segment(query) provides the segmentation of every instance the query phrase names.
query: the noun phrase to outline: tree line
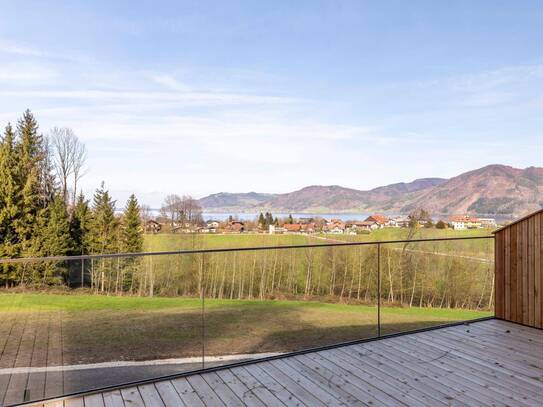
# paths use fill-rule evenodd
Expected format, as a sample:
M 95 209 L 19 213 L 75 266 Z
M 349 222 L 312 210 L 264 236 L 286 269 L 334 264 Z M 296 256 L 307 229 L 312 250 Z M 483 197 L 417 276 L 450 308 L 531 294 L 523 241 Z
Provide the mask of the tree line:
M 95 192 L 91 203 L 80 190 L 80 180 L 85 175 L 86 148 L 70 128 L 54 128 L 46 135 L 40 133 L 37 121 L 32 113 L 27 109 L 14 127 L 9 122 L 0 138 L 0 258 L 39 257 L 142 251 L 143 243 L 143 229 L 141 224 L 140 207 L 135 196 L 130 196 L 122 215 L 118 217 L 115 212 L 115 202 L 102 184 Z M 3 264 L 0 268 L 0 284 L 7 287 L 23 284 L 56 284 L 69 282 L 68 265 L 50 264 L 26 265 Z

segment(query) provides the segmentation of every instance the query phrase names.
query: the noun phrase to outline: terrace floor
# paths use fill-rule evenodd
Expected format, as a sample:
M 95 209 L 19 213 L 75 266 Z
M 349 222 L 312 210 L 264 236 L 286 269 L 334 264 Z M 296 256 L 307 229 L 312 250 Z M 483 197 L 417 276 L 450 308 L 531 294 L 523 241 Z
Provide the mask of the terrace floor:
M 101 406 L 294 406 L 490 406 L 543 406 L 543 331 L 494 319 L 484 321 L 410 334 L 261 362 L 132 387 L 47 403 L 46 406 Z

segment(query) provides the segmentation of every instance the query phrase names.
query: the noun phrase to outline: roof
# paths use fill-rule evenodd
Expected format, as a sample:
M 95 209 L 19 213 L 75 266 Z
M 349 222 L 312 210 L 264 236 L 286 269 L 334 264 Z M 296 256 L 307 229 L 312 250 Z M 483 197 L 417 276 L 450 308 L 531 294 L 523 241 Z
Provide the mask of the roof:
M 300 231 L 302 225 L 300 224 L 284 224 L 283 227 L 288 231 Z
M 374 214 L 376 215 L 372 215 L 365 219 L 365 221 L 374 221 L 381 224 L 387 223 L 389 219 L 386 216 L 378 214 Z
M 515 220 L 491 232 L 494 234 L 503 230 L 511 226 L 521 222 L 533 216 L 538 214 L 543 213 L 543 208 L 541 209 L 536 211 L 525 216 Z

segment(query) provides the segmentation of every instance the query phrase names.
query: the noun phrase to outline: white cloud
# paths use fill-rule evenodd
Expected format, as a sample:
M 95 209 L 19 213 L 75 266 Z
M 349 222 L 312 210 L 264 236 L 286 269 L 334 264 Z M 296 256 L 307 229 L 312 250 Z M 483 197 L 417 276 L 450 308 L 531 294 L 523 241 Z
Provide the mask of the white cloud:
M 42 51 L 37 49 L 23 44 L 2 40 L 0 40 L 0 53 L 5 53 L 18 55 L 29 56 L 36 56 L 41 57 L 47 55 Z
M 176 91 L 187 92 L 191 91 L 191 87 L 187 85 L 180 82 L 172 76 L 164 74 L 151 74 L 150 79 L 154 82 L 167 88 Z

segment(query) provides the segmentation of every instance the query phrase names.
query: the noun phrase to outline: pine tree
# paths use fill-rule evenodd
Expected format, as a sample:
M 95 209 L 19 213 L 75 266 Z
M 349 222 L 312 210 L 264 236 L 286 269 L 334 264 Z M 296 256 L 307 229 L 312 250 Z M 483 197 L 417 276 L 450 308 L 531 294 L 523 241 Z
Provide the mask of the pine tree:
M 100 188 L 96 191 L 93 200 L 92 215 L 87 242 L 90 253 L 97 254 L 113 253 L 118 249 L 117 238 L 117 234 L 118 222 L 115 216 L 115 202 L 111 198 L 108 191 L 104 189 L 104 183 L 102 183 Z
M 140 208 L 136 197 L 132 194 L 129 198 L 124 211 L 122 223 L 121 243 L 123 252 L 140 252 L 143 248 L 143 228 L 141 222 Z

